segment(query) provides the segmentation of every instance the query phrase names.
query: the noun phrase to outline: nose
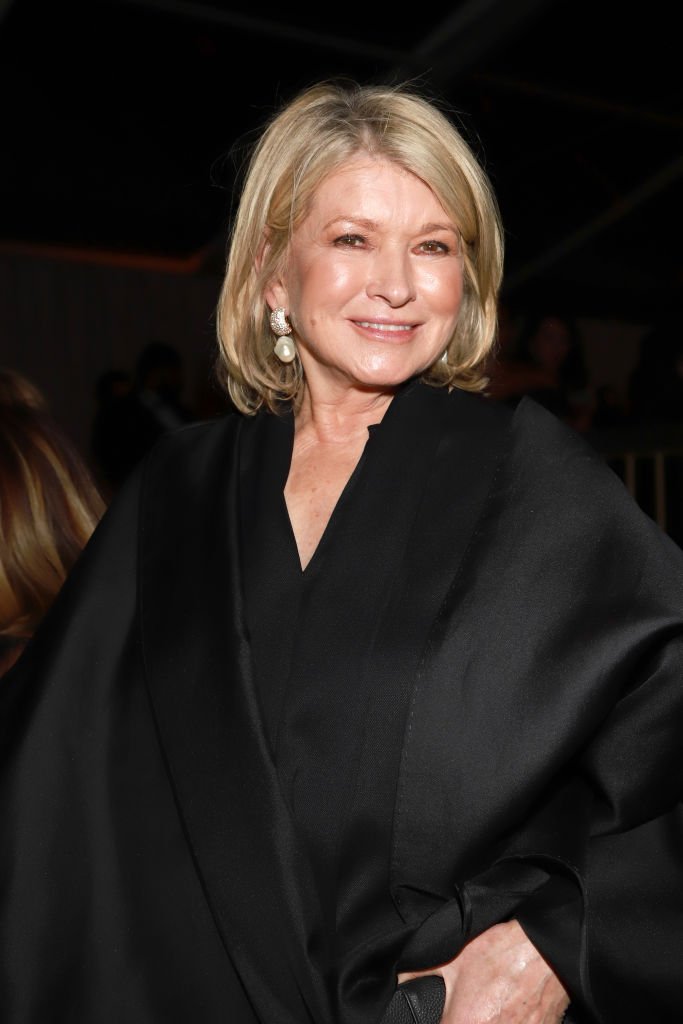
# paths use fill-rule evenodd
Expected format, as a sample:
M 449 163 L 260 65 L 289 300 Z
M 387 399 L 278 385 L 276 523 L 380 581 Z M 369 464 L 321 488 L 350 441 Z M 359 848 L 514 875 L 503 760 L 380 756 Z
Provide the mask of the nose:
M 377 249 L 372 260 L 367 286 L 367 296 L 382 299 L 393 308 L 399 308 L 415 298 L 415 283 L 409 255 L 402 247 L 384 246 Z

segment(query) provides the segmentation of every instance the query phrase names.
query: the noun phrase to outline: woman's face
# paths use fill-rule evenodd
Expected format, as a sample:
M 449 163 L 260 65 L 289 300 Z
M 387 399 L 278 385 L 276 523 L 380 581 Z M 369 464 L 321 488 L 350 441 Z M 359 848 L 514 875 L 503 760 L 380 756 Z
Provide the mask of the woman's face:
M 270 307 L 284 306 L 291 320 L 308 385 L 388 390 L 426 369 L 442 355 L 454 329 L 462 299 L 463 269 L 457 227 L 425 182 L 391 162 L 362 154 L 322 181 L 308 215 L 293 234 L 285 271 L 265 292 Z

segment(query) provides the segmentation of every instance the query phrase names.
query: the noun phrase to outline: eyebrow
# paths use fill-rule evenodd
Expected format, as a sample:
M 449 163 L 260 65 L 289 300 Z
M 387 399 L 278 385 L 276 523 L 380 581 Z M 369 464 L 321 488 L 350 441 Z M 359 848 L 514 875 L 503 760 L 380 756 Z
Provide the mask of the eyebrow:
M 418 233 L 420 234 L 438 231 L 447 231 L 458 234 L 457 228 L 452 224 L 443 224 L 430 222 L 422 226 L 422 227 Z
M 365 228 L 369 230 L 375 230 L 378 226 L 377 222 L 366 218 L 346 214 L 342 214 L 334 217 L 323 226 L 323 230 L 327 229 L 337 222 L 342 221 L 348 222 Z M 430 222 L 421 226 L 415 234 L 419 235 L 439 231 L 443 231 L 450 232 L 457 235 L 458 231 L 455 225 Z

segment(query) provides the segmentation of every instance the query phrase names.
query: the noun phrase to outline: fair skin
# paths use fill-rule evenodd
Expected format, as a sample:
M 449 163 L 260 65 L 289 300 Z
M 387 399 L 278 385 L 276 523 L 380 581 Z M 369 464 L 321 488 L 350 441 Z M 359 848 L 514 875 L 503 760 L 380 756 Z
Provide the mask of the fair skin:
M 457 321 L 463 293 L 463 267 L 457 227 L 429 187 L 419 178 L 388 161 L 360 155 L 322 181 L 307 216 L 292 237 L 285 270 L 269 284 L 264 295 L 271 309 L 283 306 L 292 322 L 305 380 L 303 399 L 296 418 L 292 462 L 284 494 L 303 570 L 313 557 L 333 510 L 365 447 L 369 425 L 380 422 L 399 386 L 434 363 L 443 354 Z M 515 921 L 495 926 L 468 944 L 454 960 L 425 973 L 441 973 L 448 989 L 443 1024 L 557 1024 L 568 1002 L 564 988 Z M 400 982 L 415 975 L 400 975 Z
M 447 994 L 441 1024 L 558 1024 L 569 1004 L 568 995 L 557 977 L 527 938 L 519 923 L 513 920 L 493 926 L 467 944 L 458 956 L 449 962 L 424 972 L 399 974 L 400 983 L 426 974 L 440 974 L 444 980 Z
M 368 424 L 380 422 L 399 384 L 428 367 L 443 353 L 455 325 L 462 295 L 462 266 L 457 229 L 432 192 L 422 181 L 392 164 L 360 156 L 322 182 L 306 219 L 293 235 L 285 272 L 265 292 L 270 307 L 284 306 L 292 322 L 306 381 L 302 405 L 297 416 L 292 464 L 285 495 L 303 568 L 315 551 L 335 505 L 365 446 Z

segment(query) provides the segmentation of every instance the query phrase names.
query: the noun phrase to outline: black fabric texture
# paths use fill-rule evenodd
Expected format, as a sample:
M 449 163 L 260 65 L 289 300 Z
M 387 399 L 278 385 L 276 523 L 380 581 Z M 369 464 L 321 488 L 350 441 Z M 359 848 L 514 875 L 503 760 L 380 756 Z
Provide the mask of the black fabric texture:
M 468 940 L 495 922 L 516 917 L 571 991 L 571 1019 L 592 1024 L 679 1024 L 683 1016 L 683 843 L 681 731 L 683 720 L 683 554 L 638 508 L 595 452 L 533 402 L 522 401 L 513 414 L 479 398 L 415 383 L 402 392 L 370 439 L 350 489 L 286 616 L 273 626 L 281 597 L 291 593 L 289 568 L 269 588 L 278 524 L 253 522 L 255 543 L 245 537 L 243 509 L 283 483 L 251 472 L 262 422 L 234 415 L 164 437 L 116 498 L 42 625 L 0 687 L 0 1019 L 8 1024 L 186 1024 L 377 1024 L 393 1000 L 398 970 L 425 970 L 455 955 Z M 273 671 L 287 624 L 295 632 L 277 678 Z M 289 426 L 285 421 L 272 466 L 286 465 Z M 245 586 L 245 569 L 264 537 L 263 560 Z

